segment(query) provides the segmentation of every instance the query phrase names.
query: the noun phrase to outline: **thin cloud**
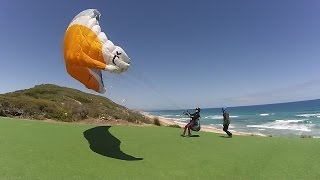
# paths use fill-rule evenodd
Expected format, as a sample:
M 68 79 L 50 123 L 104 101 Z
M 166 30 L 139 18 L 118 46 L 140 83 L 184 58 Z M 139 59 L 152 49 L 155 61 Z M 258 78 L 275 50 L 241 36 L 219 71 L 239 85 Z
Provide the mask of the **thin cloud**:
M 293 85 L 292 86 L 284 87 L 268 91 L 254 93 L 241 96 L 225 98 L 223 99 L 230 104 L 235 105 L 249 105 L 258 104 L 273 103 L 282 102 L 295 101 L 302 100 L 315 99 L 320 98 L 320 79 L 316 79 L 305 82 Z

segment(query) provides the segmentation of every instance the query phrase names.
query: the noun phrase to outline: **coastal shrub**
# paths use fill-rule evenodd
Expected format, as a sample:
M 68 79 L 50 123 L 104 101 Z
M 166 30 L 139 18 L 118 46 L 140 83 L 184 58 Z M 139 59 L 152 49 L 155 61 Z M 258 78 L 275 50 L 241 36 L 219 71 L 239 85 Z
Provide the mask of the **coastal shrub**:
M 50 94 L 57 94 L 57 92 L 53 90 L 43 89 L 44 90 L 40 89 L 42 90 L 33 91 L 36 93 L 41 94 L 47 94 L 45 95 Z
M 140 118 L 142 122 L 149 124 L 152 124 L 152 119 L 151 118 L 143 117 L 141 118 Z
M 3 101 L 5 102 L 2 102 L 1 106 L 5 108 L 9 107 L 10 105 L 11 104 L 7 101 Z
M 48 104 L 44 103 L 37 103 L 37 105 L 38 109 L 42 112 L 46 111 L 45 110 L 48 106 Z
M 130 116 L 126 116 L 124 120 L 128 121 L 129 122 L 134 122 L 134 118 Z
M 154 124 L 157 126 L 161 126 L 160 121 L 158 117 L 154 117 L 156 118 L 153 118 Z
M 121 119 L 120 115 L 118 114 L 114 114 L 113 116 L 116 120 Z
M 90 103 L 90 100 L 87 99 L 80 96 L 74 96 L 69 98 L 72 98 L 82 103 Z
M 7 116 L 3 110 L 0 110 L 0 116 L 5 117 Z
M 33 88 L 4 94 L 0 94 L 0 108 L 2 116 L 13 116 L 21 114 L 21 117 L 25 118 L 40 119 L 49 119 L 63 121 L 77 121 L 88 118 L 108 117 L 108 119 L 118 120 L 120 119 L 131 122 L 138 123 L 143 122 L 141 123 L 153 124 L 154 122 L 152 118 L 147 118 L 138 112 L 127 109 L 127 108 L 117 104 L 105 97 L 84 93 L 80 91 L 68 88 L 48 84 L 44 85 L 38 85 Z
M 37 92 L 31 91 L 28 91 L 24 92 L 25 97 L 26 96 L 29 96 L 33 98 L 36 98 L 37 100 L 38 96 Z
M 177 128 L 182 128 L 180 126 L 176 124 L 171 124 L 173 125 L 169 125 L 168 127 Z
M 84 109 L 80 110 L 80 118 L 82 119 L 86 119 L 88 117 L 89 111 L 87 109 Z
M 310 135 L 303 134 L 299 137 L 302 138 L 314 138 Z

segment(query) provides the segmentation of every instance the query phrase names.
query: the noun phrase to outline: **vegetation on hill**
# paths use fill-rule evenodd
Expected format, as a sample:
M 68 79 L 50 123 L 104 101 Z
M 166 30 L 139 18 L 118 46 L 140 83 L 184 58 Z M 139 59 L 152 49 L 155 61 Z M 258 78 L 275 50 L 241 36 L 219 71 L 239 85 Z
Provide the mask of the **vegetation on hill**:
M 82 92 L 74 89 L 48 84 L 38 85 L 32 88 L 4 94 L 0 94 L 0 116 L 19 117 L 43 120 L 44 119 L 50 119 L 69 122 L 82 120 L 84 119 L 97 118 L 105 120 L 123 120 L 135 123 L 154 123 L 151 119 L 146 117 L 139 113 L 117 104 L 105 97 L 95 95 Z

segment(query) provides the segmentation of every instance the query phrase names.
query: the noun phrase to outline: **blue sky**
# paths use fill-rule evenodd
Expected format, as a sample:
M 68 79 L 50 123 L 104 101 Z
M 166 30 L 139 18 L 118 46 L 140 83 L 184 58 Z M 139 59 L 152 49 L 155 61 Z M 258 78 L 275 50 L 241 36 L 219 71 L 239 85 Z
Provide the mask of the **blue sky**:
M 94 94 L 68 75 L 65 69 L 62 47 L 65 30 L 73 17 L 83 10 L 91 8 L 97 8 L 102 14 L 100 22 L 101 28 L 114 43 L 124 48 L 132 61 L 132 65 L 125 74 L 117 75 L 104 72 L 104 81 L 108 92 L 103 95 L 120 104 L 135 109 L 175 109 L 180 108 L 236 106 L 294 101 L 320 98 L 320 78 L 319 74 L 320 60 L 320 2 L 315 0 L 304 1 L 278 0 L 232 0 L 228 1 L 204 0 L 195 1 L 173 0 L 150 1 L 144 0 L 72 1 L 30 1 L 2 0 L 0 4 L 0 17 L 2 18 L 0 32 L 0 93 L 4 93 L 32 87 L 38 84 L 50 83 L 73 88 Z

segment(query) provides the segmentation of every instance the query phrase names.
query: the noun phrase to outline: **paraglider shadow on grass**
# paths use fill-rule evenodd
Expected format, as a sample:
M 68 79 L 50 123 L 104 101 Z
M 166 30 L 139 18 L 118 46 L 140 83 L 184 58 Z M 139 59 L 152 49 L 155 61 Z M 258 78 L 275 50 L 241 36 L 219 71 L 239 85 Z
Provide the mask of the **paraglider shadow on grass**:
M 114 136 L 109 132 L 109 130 L 111 126 L 99 126 L 87 130 L 83 132 L 84 137 L 86 138 L 90 146 L 90 149 L 94 152 L 103 156 L 104 156 L 121 160 L 133 161 L 137 160 L 141 160 L 144 158 L 137 158 L 127 154 L 121 151 L 120 147 L 121 141 Z
M 201 137 L 198 135 L 190 135 L 192 136 L 188 136 L 191 137 Z
M 223 135 L 219 136 L 222 138 L 231 138 L 231 137 Z

